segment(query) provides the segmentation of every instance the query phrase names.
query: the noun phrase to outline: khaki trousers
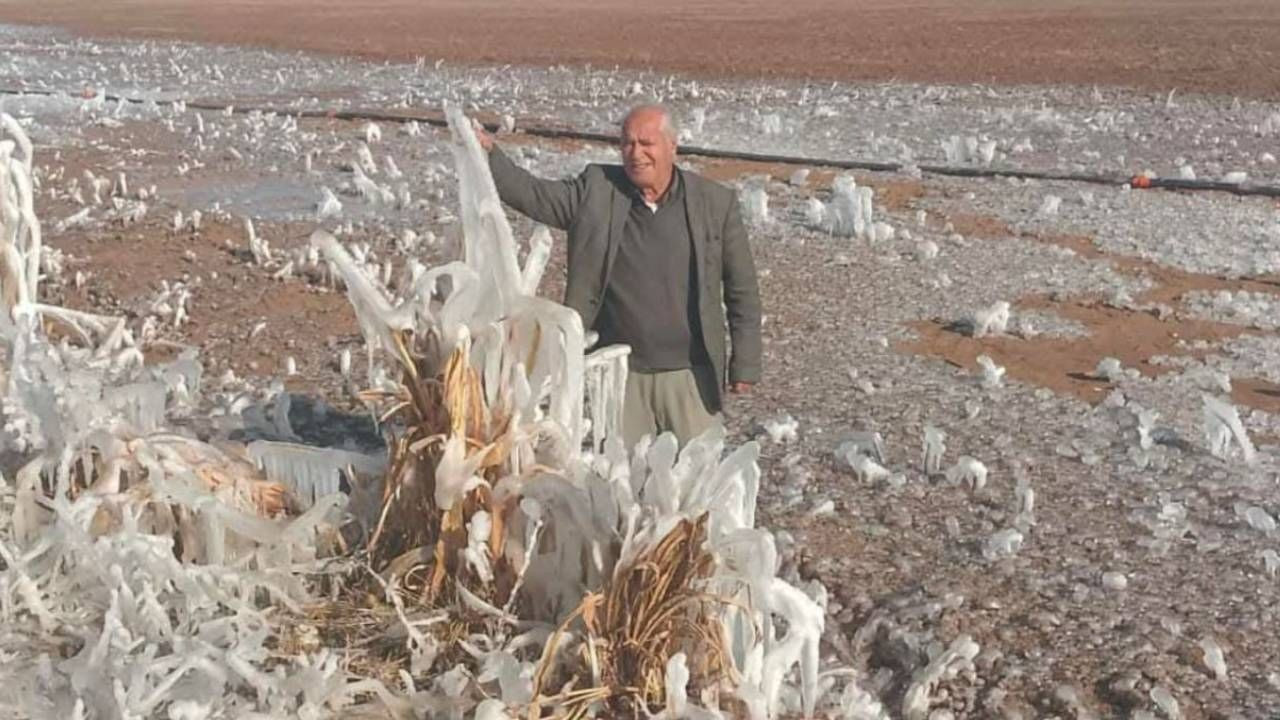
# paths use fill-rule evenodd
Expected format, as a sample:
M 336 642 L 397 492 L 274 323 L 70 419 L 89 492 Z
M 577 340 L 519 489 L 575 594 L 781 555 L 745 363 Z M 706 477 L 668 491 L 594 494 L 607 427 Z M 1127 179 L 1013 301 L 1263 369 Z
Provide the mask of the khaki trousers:
M 708 394 L 714 396 L 715 388 L 714 370 L 707 367 L 655 372 L 628 372 L 623 417 L 623 439 L 629 449 L 645 435 L 656 436 L 665 432 L 673 432 L 681 447 L 721 419 L 709 412 L 702 398 Z

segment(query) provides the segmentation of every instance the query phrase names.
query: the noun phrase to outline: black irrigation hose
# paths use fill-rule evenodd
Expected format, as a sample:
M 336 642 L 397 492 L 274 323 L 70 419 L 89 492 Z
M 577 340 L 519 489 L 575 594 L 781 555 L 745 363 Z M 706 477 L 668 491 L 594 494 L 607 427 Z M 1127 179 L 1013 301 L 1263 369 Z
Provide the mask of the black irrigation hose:
M 1216 181 L 1169 178 L 1154 178 L 1028 170 L 1015 168 L 967 167 L 940 165 L 920 165 L 916 168 L 922 173 L 944 176 L 986 179 L 1006 177 L 1115 186 L 1127 184 L 1134 188 L 1224 192 L 1240 196 L 1258 196 L 1280 198 L 1280 186 L 1248 183 L 1229 183 Z M 901 163 L 850 160 L 756 153 L 681 145 L 681 155 L 777 164 L 826 167 L 877 172 L 903 172 L 909 167 Z M 438 114 L 399 112 L 361 109 L 347 110 L 299 110 L 258 105 L 232 106 L 232 112 L 238 114 L 257 112 L 302 118 L 378 121 L 401 124 L 415 122 L 442 127 L 448 122 Z M 520 128 L 521 134 L 536 137 L 617 144 L 618 136 L 562 128 L 532 126 Z M 0 88 L 0 95 L 29 95 L 52 96 L 65 94 L 57 91 Z M 229 104 L 197 101 L 185 102 L 187 108 L 212 111 L 225 111 Z M 141 104 L 148 101 L 142 99 L 105 94 L 103 100 Z M 496 123 L 483 123 L 486 129 L 493 132 L 499 128 Z

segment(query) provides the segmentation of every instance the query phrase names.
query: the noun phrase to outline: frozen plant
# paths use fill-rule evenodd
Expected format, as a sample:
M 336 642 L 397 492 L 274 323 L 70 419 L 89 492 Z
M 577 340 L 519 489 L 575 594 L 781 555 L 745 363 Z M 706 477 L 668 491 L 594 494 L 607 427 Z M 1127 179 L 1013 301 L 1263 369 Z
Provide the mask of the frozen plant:
M 1143 450 L 1150 450 L 1154 445 L 1154 440 L 1152 434 L 1155 427 L 1155 423 L 1160 416 L 1158 412 L 1152 409 L 1142 409 L 1137 413 L 1139 440 L 1139 447 Z
M 1227 680 L 1228 676 L 1228 671 L 1222 648 L 1212 636 L 1206 636 L 1201 639 L 1199 644 L 1202 651 L 1202 660 L 1207 670 L 1220 682 Z
M 271 261 L 271 253 L 269 244 L 266 240 L 261 238 L 256 234 L 254 225 L 250 218 L 245 218 L 244 223 L 249 249 L 255 265 L 262 266 L 268 265 Z
M 836 236 L 864 238 L 868 236 L 874 223 L 873 212 L 873 192 L 871 188 L 857 186 L 855 179 L 848 175 L 840 175 L 833 180 L 831 191 L 831 200 L 825 204 L 815 199 L 810 200 L 806 210 L 806 220 L 810 225 Z
M 1036 509 L 1036 491 L 1031 485 L 1031 475 L 1027 470 L 1026 463 L 1016 462 L 1013 466 L 1014 487 L 1013 492 L 1015 512 L 1013 520 L 1014 527 L 1026 533 L 1036 523 L 1035 513 Z
M 939 253 L 939 247 L 933 240 L 922 240 L 917 244 L 915 254 L 917 259 L 922 260 L 930 260 L 936 258 Z
M 980 650 L 980 646 L 969 635 L 961 635 L 955 639 L 947 649 L 939 654 L 924 667 L 914 673 L 903 697 L 902 716 L 905 720 L 925 720 L 930 717 L 930 709 L 935 701 L 934 695 L 937 684 L 942 680 L 952 678 L 965 669 L 971 667 Z
M 1126 589 L 1128 584 L 1128 579 L 1123 573 L 1116 571 L 1107 571 L 1102 574 L 1100 579 L 1103 587 L 1108 590 L 1115 591 L 1122 591 Z
M 854 472 L 857 478 L 864 482 L 872 483 L 889 477 L 889 471 L 869 456 L 856 450 L 850 450 L 842 457 Z
M 1010 304 L 1005 301 L 997 301 L 990 306 L 974 311 L 971 318 L 972 337 L 978 338 L 985 337 L 992 334 L 1005 334 L 1010 317 Z
M 321 198 L 318 202 L 316 208 L 317 215 L 316 217 L 317 221 L 321 221 L 331 218 L 335 218 L 341 215 L 343 208 L 342 204 L 333 192 L 327 187 L 321 187 Z
M 764 429 L 774 443 L 782 443 L 793 442 L 797 439 L 798 421 L 788 414 L 768 419 L 763 424 Z
M 742 208 L 744 219 L 749 225 L 758 226 L 765 224 L 770 220 L 768 195 L 764 187 L 752 186 L 743 189 L 740 194 Z
M 1181 711 L 1179 702 L 1167 688 L 1161 685 L 1154 685 L 1149 692 L 1150 698 L 1162 712 L 1167 720 L 1183 720 L 1183 715 Z
M 1125 377 L 1124 370 L 1120 360 L 1113 357 L 1104 357 L 1097 365 L 1095 369 L 1095 375 L 1108 381 L 1114 383 L 1118 382 Z
M 988 537 L 983 547 L 983 555 L 987 560 L 992 561 L 1013 556 L 1021 549 L 1024 537 L 1022 532 L 1013 528 L 1009 528 L 997 532 Z
M 992 358 L 984 354 L 979 356 L 975 359 L 982 372 L 982 386 L 989 388 L 997 388 L 1003 386 L 1003 380 L 1006 370 L 1003 366 L 996 365 Z
M 1280 576 L 1280 554 L 1274 549 L 1268 548 L 1261 551 L 1259 555 L 1262 561 L 1263 571 L 1270 577 L 1274 579 Z
M 1210 451 L 1216 457 L 1224 459 L 1228 457 L 1233 439 L 1240 449 L 1242 461 L 1251 466 L 1257 459 L 1255 449 L 1240 419 L 1236 407 L 1207 393 L 1202 395 L 1203 405 L 1204 428 Z
M 964 455 L 957 460 L 956 464 L 947 470 L 945 475 L 948 482 L 955 484 L 966 484 L 972 492 L 978 492 L 986 485 L 988 471 L 985 465 L 977 459 L 970 456 Z
M 1255 505 L 1251 505 L 1244 509 L 1242 515 L 1247 524 L 1254 529 L 1264 533 L 1270 533 L 1276 530 L 1277 526 L 1276 520 L 1264 509 Z
M 942 460 L 946 450 L 946 433 L 930 425 L 926 425 L 924 429 L 922 459 L 922 470 L 926 476 L 937 475 L 941 470 Z

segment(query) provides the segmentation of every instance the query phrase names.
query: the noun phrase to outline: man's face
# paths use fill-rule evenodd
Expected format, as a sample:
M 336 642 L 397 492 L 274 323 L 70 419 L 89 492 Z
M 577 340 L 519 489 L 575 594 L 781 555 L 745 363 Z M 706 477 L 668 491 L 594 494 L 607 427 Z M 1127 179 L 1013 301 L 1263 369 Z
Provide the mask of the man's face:
M 663 131 L 662 114 L 656 111 L 641 110 L 632 114 L 623 125 L 621 141 L 621 154 L 626 175 L 639 190 L 662 191 L 670 180 L 676 153 L 676 145 Z

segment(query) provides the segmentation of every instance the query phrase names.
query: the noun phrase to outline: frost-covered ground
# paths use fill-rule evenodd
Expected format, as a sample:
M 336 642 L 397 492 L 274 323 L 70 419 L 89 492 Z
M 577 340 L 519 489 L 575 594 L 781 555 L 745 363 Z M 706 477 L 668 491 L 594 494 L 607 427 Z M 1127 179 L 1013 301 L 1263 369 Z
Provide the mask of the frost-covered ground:
M 1274 316 L 1280 296 L 1280 214 L 1273 200 L 1048 182 L 856 174 L 858 185 L 874 188 L 872 228 L 865 237 L 835 237 L 813 215 L 813 201 L 832 202 L 833 172 L 689 158 L 687 165 L 752 191 L 752 236 L 766 310 L 766 378 L 756 392 L 729 405 L 732 438 L 763 440 L 763 524 L 782 529 L 783 576 L 819 579 L 831 590 L 825 652 L 860 669 L 895 717 L 911 674 L 965 633 L 982 648 L 972 666 L 946 680 L 935 717 L 1274 717 L 1280 713 L 1280 536 L 1268 520 L 1280 513 L 1280 348 Z M 355 448 L 377 443 L 367 423 L 327 407 L 349 408 L 364 381 L 360 339 L 343 298 L 305 271 L 307 234 L 319 225 L 367 252 L 394 282 L 412 258 L 437 261 L 456 253 L 457 195 L 443 134 L 434 128 L 183 109 L 175 100 L 214 100 L 232 107 L 437 109 L 446 101 L 522 124 L 551 124 L 606 133 L 637 97 L 659 97 L 676 109 L 688 144 L 756 152 L 930 164 L 992 165 L 1106 174 L 1248 173 L 1251 182 L 1280 183 L 1280 104 L 1217 97 L 1159 96 L 1096 89 L 728 84 L 625 72 L 391 64 L 163 43 L 91 43 L 38 30 L 0 29 L 0 86 L 56 93 L 0 98 L 0 109 L 21 119 L 38 146 L 39 207 L 49 244 L 64 252 L 48 292 L 70 306 L 124 314 L 149 353 L 164 355 L 172 342 L 200 345 L 211 386 L 264 404 L 228 401 L 226 423 L 195 423 L 194 431 L 270 434 L 283 387 L 292 393 L 292 429 L 311 442 Z M 516 136 L 499 139 L 510 153 L 539 173 L 558 177 L 614 155 L 607 147 Z M 1233 401 L 1258 453 L 1251 465 L 1237 446 L 1216 457 L 1206 434 L 1205 393 Z M 1005 331 L 971 338 L 973 317 L 1001 301 L 1012 304 Z M 926 426 L 946 434 L 941 459 L 924 473 Z M 882 435 L 884 455 L 849 453 L 860 432 Z M 1223 649 L 1227 673 L 1219 678 L 1206 662 L 1205 639 Z M 134 105 L 101 101 L 101 91 L 153 101 Z M 562 268 L 562 237 L 552 267 Z

